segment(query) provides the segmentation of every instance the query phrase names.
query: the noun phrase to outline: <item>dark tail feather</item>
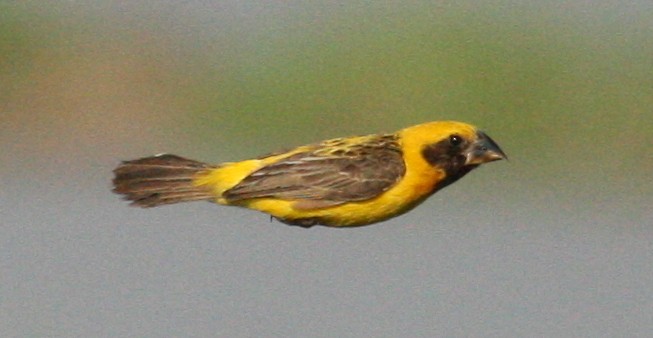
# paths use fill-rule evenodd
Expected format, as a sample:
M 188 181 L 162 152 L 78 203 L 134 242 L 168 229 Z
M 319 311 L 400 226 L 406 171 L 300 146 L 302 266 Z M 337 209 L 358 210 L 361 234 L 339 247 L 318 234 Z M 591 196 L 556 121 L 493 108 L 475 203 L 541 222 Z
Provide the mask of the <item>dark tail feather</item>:
M 123 195 L 125 199 L 132 201 L 131 205 L 142 207 L 150 207 L 181 202 L 201 200 L 210 200 L 214 197 L 209 189 L 192 185 L 193 178 L 199 173 L 214 167 L 203 163 L 168 154 L 154 156 L 130 161 L 125 161 L 114 170 L 115 176 L 113 180 L 114 192 Z

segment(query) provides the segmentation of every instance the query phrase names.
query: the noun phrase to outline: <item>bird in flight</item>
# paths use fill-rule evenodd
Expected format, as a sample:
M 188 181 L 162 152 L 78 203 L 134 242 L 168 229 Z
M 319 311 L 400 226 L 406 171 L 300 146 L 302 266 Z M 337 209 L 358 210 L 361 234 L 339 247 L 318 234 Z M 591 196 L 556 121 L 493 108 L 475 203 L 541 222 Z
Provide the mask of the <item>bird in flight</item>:
M 298 147 L 289 151 L 270 154 L 254 159 L 212 165 L 169 154 L 164 154 L 123 162 L 114 170 L 113 191 L 124 196 L 132 205 L 144 208 L 189 201 L 208 200 L 223 205 L 238 206 L 265 212 L 283 223 L 305 227 L 320 225 L 335 227 L 362 226 L 386 220 L 411 210 L 435 192 L 456 181 L 481 164 L 507 158 L 498 145 L 488 136 L 472 125 L 453 121 L 439 121 L 415 125 L 390 134 L 378 134 L 333 139 Z

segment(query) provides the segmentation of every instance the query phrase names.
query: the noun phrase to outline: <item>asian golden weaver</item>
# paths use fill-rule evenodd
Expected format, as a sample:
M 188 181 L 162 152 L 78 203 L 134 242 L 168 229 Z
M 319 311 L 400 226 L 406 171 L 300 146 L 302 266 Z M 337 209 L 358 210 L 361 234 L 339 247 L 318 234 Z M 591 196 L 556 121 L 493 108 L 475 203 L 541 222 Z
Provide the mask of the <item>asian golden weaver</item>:
M 337 227 L 360 226 L 382 221 L 409 211 L 437 191 L 459 179 L 482 163 L 505 159 L 506 155 L 490 137 L 468 124 L 451 121 L 426 123 L 406 128 L 391 134 L 381 134 L 333 139 L 299 147 L 286 152 L 270 154 L 256 159 L 212 165 L 166 154 L 124 162 L 114 170 L 114 192 L 121 194 L 135 206 L 150 207 L 187 201 L 210 200 L 220 204 L 244 207 L 265 212 L 284 223 L 306 227 L 321 225 Z

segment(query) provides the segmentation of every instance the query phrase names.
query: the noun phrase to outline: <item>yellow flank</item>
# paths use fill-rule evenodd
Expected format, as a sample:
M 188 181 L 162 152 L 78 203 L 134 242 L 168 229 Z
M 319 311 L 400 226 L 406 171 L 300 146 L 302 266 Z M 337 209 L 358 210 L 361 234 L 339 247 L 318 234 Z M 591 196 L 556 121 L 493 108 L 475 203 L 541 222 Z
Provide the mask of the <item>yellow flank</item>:
M 457 134 L 467 139 L 475 139 L 477 131 L 473 126 L 464 123 L 448 121 L 427 123 L 403 129 L 396 133 L 403 154 L 406 171 L 403 178 L 388 190 L 373 198 L 367 200 L 351 202 L 329 207 L 309 210 L 294 208 L 296 201 L 273 198 L 258 198 L 231 203 L 222 197 L 223 193 L 234 186 L 255 171 L 265 166 L 297 153 L 317 148 L 317 145 L 300 147 L 286 153 L 258 159 L 223 164 L 198 175 L 192 183 L 196 186 L 211 187 L 216 197 L 217 204 L 236 205 L 265 212 L 281 219 L 317 218 L 332 226 L 353 226 L 367 224 L 384 220 L 405 212 L 411 209 L 433 193 L 435 185 L 444 179 L 446 174 L 443 169 L 435 167 L 427 162 L 422 153 L 423 147 L 449 138 L 453 134 Z M 370 137 L 355 137 L 346 139 L 336 139 L 324 142 L 320 145 L 327 151 L 329 142 L 335 144 L 353 144 L 366 141 Z

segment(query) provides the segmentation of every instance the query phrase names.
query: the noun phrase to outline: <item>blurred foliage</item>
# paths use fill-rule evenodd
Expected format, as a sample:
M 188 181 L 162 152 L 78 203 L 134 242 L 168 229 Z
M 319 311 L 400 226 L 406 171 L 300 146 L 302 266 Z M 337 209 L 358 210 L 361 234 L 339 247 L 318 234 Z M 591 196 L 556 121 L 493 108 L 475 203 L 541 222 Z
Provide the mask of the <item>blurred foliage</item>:
M 68 122 L 76 125 L 92 152 L 98 144 L 117 147 L 131 139 L 146 151 L 148 142 L 163 147 L 188 149 L 212 159 L 224 152 L 239 153 L 223 157 L 234 159 L 337 136 L 388 131 L 431 120 L 454 119 L 471 122 L 488 131 L 518 163 L 526 163 L 540 174 L 528 179 L 548 185 L 551 176 L 564 170 L 575 174 L 578 180 L 597 180 L 585 173 L 601 168 L 603 180 L 621 180 L 625 171 L 644 172 L 653 165 L 653 158 L 645 155 L 653 141 L 653 5 L 645 1 L 548 2 L 490 1 L 379 3 L 347 3 L 219 2 L 62 2 L 45 7 L 31 1 L 0 4 L 2 97 L 10 125 L 34 125 L 30 130 L 54 125 L 53 143 L 66 139 Z M 39 124 L 46 116 L 57 116 L 57 121 Z M 80 142 L 70 142 L 67 152 Z M 26 113 L 41 117 L 28 119 Z

